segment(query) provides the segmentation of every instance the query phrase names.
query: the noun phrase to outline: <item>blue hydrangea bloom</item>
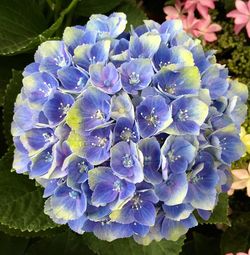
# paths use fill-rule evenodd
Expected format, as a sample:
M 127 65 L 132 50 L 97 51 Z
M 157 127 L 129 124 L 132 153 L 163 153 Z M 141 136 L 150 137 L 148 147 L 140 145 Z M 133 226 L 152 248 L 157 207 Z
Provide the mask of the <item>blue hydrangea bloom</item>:
M 194 211 L 207 221 L 218 201 L 218 195 L 229 190 L 232 179 L 229 170 L 232 162 L 239 159 L 244 153 L 245 149 L 239 137 L 239 131 L 246 115 L 247 87 L 238 81 L 229 79 L 227 68 L 217 63 L 213 51 L 205 52 L 199 40 L 194 40 L 183 31 L 181 20 L 167 20 L 161 25 L 151 20 L 145 20 L 143 25 L 131 29 L 130 33 L 124 32 L 127 22 L 125 13 L 114 13 L 108 16 L 96 14 L 83 26 L 66 27 L 61 40 L 53 40 L 42 43 L 35 54 L 34 61 L 23 70 L 23 86 L 16 100 L 11 130 L 15 147 L 13 166 L 17 173 L 24 173 L 44 187 L 45 206 L 44 211 L 56 224 L 66 224 L 77 233 L 91 232 L 102 240 L 112 241 L 119 238 L 133 237 L 136 242 L 146 245 L 155 240 L 176 240 L 198 224 Z

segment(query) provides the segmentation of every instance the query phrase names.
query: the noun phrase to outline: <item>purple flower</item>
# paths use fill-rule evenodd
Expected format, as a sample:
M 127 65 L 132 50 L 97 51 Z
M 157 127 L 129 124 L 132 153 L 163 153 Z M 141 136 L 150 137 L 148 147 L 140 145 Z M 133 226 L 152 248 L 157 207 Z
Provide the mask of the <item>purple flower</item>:
M 142 101 L 136 109 L 136 116 L 137 116 L 140 133 L 140 134 L 143 138 L 151 136 L 161 132 L 162 131 L 168 127 L 172 121 L 171 115 L 171 111 L 165 100 L 162 96 L 148 96 L 147 98 Z
M 115 94 L 122 88 L 119 74 L 115 67 L 112 63 L 110 63 L 106 65 L 100 64 L 95 64 L 90 66 L 89 71 L 90 75 L 90 79 L 93 85 L 100 90 L 109 94 Z
M 91 203 L 96 207 L 108 205 L 112 208 L 118 207 L 126 201 L 133 197 L 136 188 L 135 185 L 125 180 L 122 180 L 115 176 L 111 168 L 99 167 L 89 171 L 89 183 L 90 187 L 93 191 L 91 199 Z
M 74 102 L 74 98 L 70 95 L 64 93 L 56 92 L 55 92 L 52 98 L 45 103 L 44 105 L 43 112 L 45 116 L 48 120 L 51 125 L 53 126 L 63 121 L 67 114 L 67 113 L 71 107 Z
M 110 217 L 117 222 L 124 224 L 129 224 L 133 223 L 135 225 L 139 224 L 143 226 L 153 226 L 155 222 L 156 213 L 156 209 L 154 204 L 158 202 L 158 199 L 152 190 L 147 190 L 143 191 L 140 191 L 136 192 L 132 199 L 125 204 L 120 210 L 116 211 L 113 212 Z
M 172 107 L 172 111 L 173 121 L 165 130 L 165 132 L 170 134 L 177 135 L 182 135 L 186 134 L 195 135 L 199 135 L 201 126 L 204 122 L 208 114 L 208 106 L 203 102 L 195 97 L 191 96 L 182 96 L 173 101 L 171 105 Z
M 135 59 L 121 65 L 121 79 L 122 85 L 125 91 L 130 94 L 133 94 L 138 93 L 136 92 L 145 88 L 150 84 L 152 77 L 154 73 L 149 59 Z
M 143 181 L 144 176 L 143 175 L 143 169 L 141 156 L 142 157 L 141 153 L 134 142 L 127 143 L 127 142 L 122 141 L 114 145 L 111 149 L 111 158 L 110 165 L 112 169 L 116 174 L 118 176 L 121 178 L 133 183 L 138 183 L 142 181 Z
M 58 70 L 57 74 L 62 86 L 61 86 L 64 91 L 67 91 L 73 93 L 77 93 L 81 92 L 87 83 L 87 82 L 89 78 L 88 73 L 82 69 L 71 66 L 69 66 Z
M 143 168 L 146 181 L 148 181 L 151 183 L 156 184 L 161 182 L 162 180 L 162 175 L 160 171 L 160 169 L 162 161 L 162 157 L 160 147 L 160 145 L 156 139 L 157 138 L 151 137 L 153 138 L 147 138 L 140 140 L 139 144 L 139 148 L 143 155 L 143 160 L 144 160 L 143 164 Z
M 122 141 L 128 142 L 132 141 L 135 143 L 139 141 L 139 137 L 138 124 L 130 119 L 128 118 L 122 117 L 118 119 L 114 128 L 113 135 L 114 133 L 114 143 L 116 143 Z

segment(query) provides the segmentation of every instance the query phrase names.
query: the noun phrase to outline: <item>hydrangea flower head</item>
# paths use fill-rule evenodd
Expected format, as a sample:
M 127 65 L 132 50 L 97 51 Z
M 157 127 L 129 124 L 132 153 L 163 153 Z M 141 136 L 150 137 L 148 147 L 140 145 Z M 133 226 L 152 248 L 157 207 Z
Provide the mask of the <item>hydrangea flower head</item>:
M 209 217 L 217 202 L 218 194 L 229 190 L 230 174 L 229 169 L 233 160 L 237 160 L 244 152 L 244 147 L 240 139 L 239 130 L 246 113 L 246 87 L 241 83 L 229 79 L 227 68 L 216 63 L 212 52 L 204 52 L 199 40 L 193 40 L 183 29 L 180 20 L 168 20 L 161 25 L 151 20 L 144 21 L 143 25 L 131 29 L 131 33 L 124 32 L 127 17 L 122 13 L 114 13 L 109 16 L 93 15 L 85 26 L 66 27 L 62 40 L 45 42 L 40 45 L 35 55 L 34 61 L 24 69 L 23 87 L 16 100 L 12 128 L 15 151 L 13 166 L 17 173 L 25 173 L 44 187 L 45 211 L 57 224 L 66 224 L 77 233 L 91 232 L 99 238 L 108 241 L 133 236 L 136 242 L 144 244 L 160 239 L 176 240 L 198 223 L 193 213 L 196 209 L 205 220 Z

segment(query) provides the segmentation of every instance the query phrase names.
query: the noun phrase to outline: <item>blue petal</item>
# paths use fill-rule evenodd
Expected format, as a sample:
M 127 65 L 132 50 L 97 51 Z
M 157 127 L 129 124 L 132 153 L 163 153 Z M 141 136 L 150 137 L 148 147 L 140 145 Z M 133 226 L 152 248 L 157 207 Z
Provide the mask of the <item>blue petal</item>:
M 55 125 L 62 121 L 65 117 L 70 108 L 74 102 L 74 98 L 70 95 L 58 92 L 56 92 L 52 98 L 48 101 L 45 103 L 43 111 L 45 115 L 49 121 L 51 125 Z
M 168 127 L 172 121 L 171 115 L 171 111 L 165 100 L 162 96 L 149 96 L 143 100 L 136 109 L 136 114 L 138 122 L 140 134 L 143 138 L 151 136 L 160 132 Z
M 113 134 L 114 136 L 114 143 L 116 143 L 120 141 L 124 141 L 128 142 L 132 141 L 136 143 L 137 142 L 139 141 L 139 133 L 137 123 L 134 123 L 134 121 L 128 118 L 122 117 L 118 119 L 114 128 Z
M 63 33 L 63 40 L 68 47 L 70 53 L 73 53 L 75 48 L 79 45 L 86 44 L 93 44 L 96 42 L 97 32 L 93 30 L 94 31 L 87 31 L 86 32 L 85 27 L 79 26 L 74 26 L 72 27 L 66 27 Z
M 171 174 L 166 182 L 159 184 L 156 185 L 155 188 L 156 195 L 160 198 L 159 199 L 165 202 L 165 204 L 172 206 L 173 205 L 177 205 L 183 202 L 188 190 L 188 185 L 185 172 L 184 174 Z
M 118 72 L 115 67 L 112 63 L 108 63 L 107 65 L 99 64 L 95 64 L 90 66 L 89 71 L 90 75 L 90 79 L 93 85 L 97 88 L 106 93 L 111 94 L 115 94 L 122 88 L 120 78 Z
M 139 147 L 139 148 L 143 154 L 144 162 L 143 167 L 144 165 L 144 170 L 145 178 L 150 182 L 154 184 L 160 183 L 162 179 L 161 173 L 158 171 L 161 165 L 161 156 L 160 145 L 156 139 L 157 138 L 147 138 L 140 140 Z
M 86 210 L 87 206 L 86 195 L 82 192 L 80 193 L 75 191 L 71 189 L 66 186 L 60 186 L 58 188 L 53 196 L 51 196 L 51 205 L 53 209 L 54 214 L 59 218 L 66 220 L 72 220 L 77 219 L 83 215 Z
M 159 47 L 161 40 L 159 33 L 153 32 L 149 32 L 145 33 L 139 37 L 134 32 L 130 38 L 129 47 L 129 51 L 132 59 L 133 58 L 150 58 L 155 54 Z
M 99 239 L 108 241 L 110 242 L 116 239 L 129 237 L 133 235 L 133 231 L 130 225 L 126 225 L 113 222 L 106 224 L 96 223 L 96 225 L 93 232 Z
M 111 183 L 107 183 L 103 182 L 98 184 L 97 184 L 92 195 L 92 204 L 95 206 L 104 206 L 109 203 L 110 203 L 116 199 L 118 195 L 118 193 L 114 188 L 113 184 Z
M 23 91 L 24 93 L 27 97 L 31 103 L 36 104 L 41 106 L 43 104 L 47 101 L 49 97 L 52 93 L 58 86 L 58 82 L 54 77 L 47 73 L 43 72 L 39 73 L 40 72 L 37 72 L 25 77 L 23 80 L 23 86 L 24 84 Z
M 30 177 L 34 177 L 41 176 L 47 173 L 51 167 L 53 162 L 54 156 L 52 153 L 52 147 L 49 147 L 49 148 L 45 150 L 40 153 L 34 158 L 32 159 L 32 163 L 31 168 Z
M 132 225 L 131 223 L 131 228 L 132 228 L 135 235 L 138 235 L 142 237 L 146 236 L 148 234 L 150 227 L 148 226 L 142 225 L 135 222 Z
M 83 226 L 87 219 L 88 218 L 84 215 L 79 218 L 75 220 L 70 220 L 68 221 L 68 225 L 70 228 L 71 229 L 79 234 L 83 234 L 85 232 L 82 229 Z
M 190 217 L 186 219 L 179 221 L 174 221 L 167 218 L 164 219 L 162 225 L 161 230 L 161 234 L 168 240 L 177 241 L 182 235 L 186 234 L 189 229 L 198 225 L 198 223 L 194 216 L 192 215 L 190 215 Z
M 139 223 L 140 224 L 148 226 L 153 226 L 155 222 L 156 212 L 155 206 L 152 203 L 148 202 L 144 202 L 140 204 L 140 208 L 138 209 L 134 209 L 134 215 L 135 221 Z
M 137 93 L 138 90 L 141 90 L 145 88 L 150 84 L 152 77 L 154 73 L 149 59 L 135 59 L 121 65 L 121 79 L 122 85 L 124 89 L 127 93 L 133 94 Z
M 92 31 L 97 31 L 98 35 L 98 39 L 115 38 L 121 34 L 125 29 L 127 21 L 126 19 L 126 15 L 123 13 L 112 13 L 111 15 L 107 17 L 108 16 L 97 14 L 91 15 L 89 21 L 87 22 L 86 29 Z
M 110 41 L 108 40 L 104 40 L 98 42 L 93 45 L 85 44 L 79 46 L 74 50 L 74 54 L 73 59 L 75 63 L 83 68 L 87 71 L 89 70 L 89 66 L 96 63 L 100 62 L 101 63 L 105 63 L 108 59 L 108 57 L 110 49 Z
M 82 91 L 86 84 L 88 80 L 88 75 L 84 70 L 80 70 L 80 68 L 76 68 L 72 66 L 68 66 L 70 67 L 65 67 L 57 71 L 58 78 L 60 81 L 62 85 L 62 89 L 69 92 L 75 93 L 79 93 Z
M 122 91 L 117 95 L 112 96 L 111 103 L 111 117 L 116 120 L 121 117 L 125 117 L 134 120 L 134 108 L 132 102 L 130 98 L 126 92 Z
M 172 220 L 180 221 L 181 220 L 188 218 L 193 211 L 194 209 L 191 205 L 187 204 L 181 204 L 173 206 L 168 206 L 164 204 L 163 207 L 162 205 L 166 217 Z

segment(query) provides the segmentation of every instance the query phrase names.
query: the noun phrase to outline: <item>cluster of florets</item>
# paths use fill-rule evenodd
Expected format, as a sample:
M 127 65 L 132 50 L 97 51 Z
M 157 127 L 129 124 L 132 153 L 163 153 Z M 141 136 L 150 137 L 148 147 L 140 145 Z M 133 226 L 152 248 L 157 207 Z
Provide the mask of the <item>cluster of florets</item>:
M 166 21 L 161 25 L 151 20 L 144 21 L 144 25 L 131 29 L 130 33 L 124 32 L 127 21 L 124 13 L 113 13 L 109 17 L 102 15 L 93 15 L 85 26 L 66 27 L 62 40 L 43 42 L 35 54 L 35 61 L 26 67 L 24 71 L 23 88 L 16 101 L 12 132 L 16 149 L 13 167 L 17 173 L 26 173 L 44 187 L 45 211 L 56 223 L 65 224 L 78 233 L 93 232 L 98 238 L 110 241 L 115 239 L 133 236 L 136 241 L 145 244 L 153 240 L 169 239 L 176 240 L 190 228 L 197 225 L 197 221 L 193 214 L 195 210 L 203 219 L 208 219 L 217 202 L 219 193 L 227 191 L 230 185 L 230 175 L 228 170 L 232 161 L 239 159 L 245 151 L 238 134 L 246 112 L 247 88 L 237 81 L 233 81 L 228 78 L 228 69 L 216 63 L 213 52 L 204 52 L 199 40 L 194 40 L 183 31 L 181 21 L 175 20 Z

